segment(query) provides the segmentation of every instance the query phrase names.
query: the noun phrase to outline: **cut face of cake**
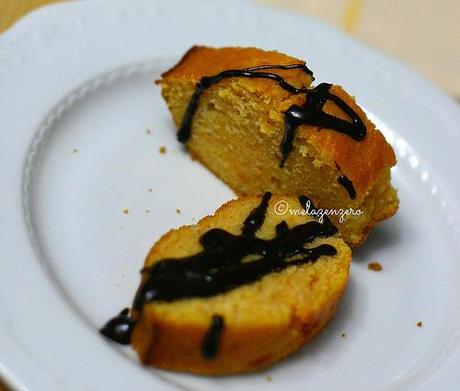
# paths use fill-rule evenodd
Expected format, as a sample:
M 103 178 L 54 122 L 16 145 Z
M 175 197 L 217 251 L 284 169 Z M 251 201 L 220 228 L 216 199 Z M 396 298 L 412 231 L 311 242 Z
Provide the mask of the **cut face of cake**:
M 177 65 L 165 73 L 158 82 L 178 130 L 178 140 L 186 144 L 191 155 L 201 162 L 240 195 L 259 195 L 269 190 L 275 194 L 307 195 L 318 208 L 338 210 L 352 208 L 363 213 L 349 216 L 340 224 L 336 215 L 331 217 L 346 242 L 354 246 L 364 242 L 371 227 L 396 213 L 399 203 L 396 192 L 390 182 L 390 169 L 396 162 L 394 151 L 384 137 L 369 120 L 353 98 L 339 86 L 322 83 L 312 87 L 313 75 L 303 61 L 274 51 L 265 51 L 254 48 L 226 48 L 192 47 Z
M 166 369 L 206 374 L 225 374 L 257 370 L 275 363 L 307 342 L 325 326 L 333 315 L 346 287 L 351 259 L 351 251 L 339 237 L 336 228 L 329 222 L 320 223 L 308 215 L 278 216 L 274 206 L 282 200 L 302 208 L 297 198 L 281 198 L 267 193 L 262 197 L 246 197 L 226 203 L 212 216 L 202 219 L 198 224 L 171 230 L 154 245 L 146 259 L 141 284 L 136 295 L 130 317 L 127 310 L 111 321 L 102 329 L 102 333 L 122 343 L 131 342 L 144 364 Z

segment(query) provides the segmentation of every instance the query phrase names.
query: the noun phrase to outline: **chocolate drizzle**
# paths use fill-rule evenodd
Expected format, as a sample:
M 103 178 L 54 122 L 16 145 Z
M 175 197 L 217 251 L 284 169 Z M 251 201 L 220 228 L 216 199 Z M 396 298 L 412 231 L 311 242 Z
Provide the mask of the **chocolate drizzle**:
M 298 197 L 298 199 L 301 205 L 307 212 L 311 212 L 311 214 L 315 214 L 314 213 L 317 209 L 315 205 L 313 203 L 310 198 L 304 195 L 302 195 Z M 329 218 L 325 213 L 323 216 L 324 224 L 325 224 L 329 225 L 335 229 L 335 232 L 338 232 L 337 228 L 334 226 Z M 309 209 L 308 207 L 309 204 Z
M 178 131 L 178 140 L 183 143 L 187 142 L 191 135 L 191 129 L 194 115 L 198 106 L 200 97 L 210 87 L 227 78 L 239 77 L 248 78 L 264 78 L 276 81 L 281 88 L 293 94 L 304 94 L 307 99 L 303 105 L 292 105 L 285 113 L 285 128 L 280 147 L 281 157 L 279 165 L 283 167 L 288 155 L 292 150 L 297 128 L 301 125 L 308 125 L 331 129 L 344 134 L 358 141 L 363 140 L 366 135 L 366 128 L 359 116 L 350 106 L 339 97 L 329 92 L 331 84 L 322 83 L 311 90 L 304 86 L 298 88 L 290 84 L 282 77 L 277 74 L 263 71 L 270 69 L 300 69 L 312 77 L 312 72 L 303 64 L 291 64 L 289 65 L 265 65 L 237 70 L 226 70 L 215 75 L 202 77 L 198 83 L 186 109 L 181 125 Z M 327 101 L 332 101 L 349 117 L 350 121 L 333 116 L 322 110 Z
M 211 321 L 210 327 L 203 339 L 202 344 L 202 354 L 204 358 L 209 359 L 213 359 L 217 354 L 219 349 L 221 337 L 224 326 L 224 318 L 219 315 L 214 315 Z
M 265 219 L 266 211 L 267 210 L 269 201 L 271 197 L 271 192 L 266 192 L 263 196 L 260 205 L 256 208 L 252 210 L 248 217 L 244 221 L 242 230 L 242 234 L 246 236 L 253 236 L 256 232 L 262 225 Z
M 348 193 L 350 198 L 353 199 L 357 198 L 356 197 L 356 191 L 352 182 L 349 178 L 344 175 L 340 175 L 337 180 L 338 183 L 343 186 Z
M 298 198 L 299 202 L 304 209 L 306 210 L 307 208 L 307 204 L 311 205 L 310 206 L 310 210 L 315 210 L 317 209 L 310 198 L 304 195 L 299 195 Z
M 129 317 L 129 310 L 130 309 L 126 308 L 121 311 L 119 315 L 115 317 L 110 320 L 101 328 L 100 333 L 106 337 L 120 344 L 126 345 L 131 343 L 131 335 L 135 324 L 134 320 Z
M 312 89 L 307 90 L 305 103 L 301 106 L 293 105 L 285 112 L 285 126 L 284 135 L 280 146 L 281 152 L 281 156 L 280 167 L 283 167 L 288 155 L 293 150 L 293 143 L 297 128 L 301 125 L 308 125 L 331 129 L 344 134 L 352 138 L 357 141 L 361 141 L 366 136 L 366 129 L 364 124 L 356 112 L 340 98 L 329 91 L 331 84 L 326 83 L 322 83 Z M 335 117 L 323 111 L 323 107 L 328 100 L 333 101 L 351 120 L 351 122 Z
M 333 255 L 337 252 L 333 246 L 324 244 L 311 248 L 303 247 L 318 237 L 327 237 L 336 233 L 336 228 L 330 225 L 313 221 L 290 228 L 283 221 L 277 225 L 275 238 L 267 240 L 255 237 L 255 233 L 263 223 L 271 194 L 266 192 L 260 205 L 251 212 L 242 227 L 246 234 L 235 235 L 217 227 L 202 234 L 200 240 L 203 250 L 197 254 L 179 259 L 165 259 L 144 270 L 146 276 L 136 295 L 133 306 L 138 311 L 145 302 L 158 301 L 169 301 L 197 297 L 207 297 L 223 293 L 243 285 L 252 283 L 273 272 L 279 272 L 292 265 L 300 265 L 316 261 L 322 255 Z
M 241 69 L 239 70 L 229 70 L 223 71 L 211 77 L 207 76 L 202 77 L 198 83 L 188 105 L 179 130 L 177 134 L 179 142 L 186 143 L 190 137 L 193 117 L 197 108 L 200 97 L 207 89 L 213 85 L 218 83 L 227 78 L 237 77 L 250 78 L 264 78 L 274 80 L 284 89 L 295 94 L 296 94 L 308 91 L 305 87 L 297 88 L 286 82 L 284 78 L 276 74 L 267 72 L 258 72 L 267 69 L 301 69 L 307 74 L 311 76 L 313 75 L 312 71 L 307 68 L 305 64 L 291 64 L 289 65 L 265 65 Z
M 336 249 L 328 244 L 322 244 L 315 247 L 304 247 L 319 237 L 330 237 L 338 231 L 328 220 L 324 223 L 312 221 L 290 228 L 284 220 L 276 226 L 275 238 L 263 239 L 256 237 L 257 231 L 263 226 L 272 193 L 266 192 L 262 198 L 260 204 L 251 211 L 242 225 L 242 233 L 237 235 L 218 228 L 211 229 L 203 234 L 198 240 L 204 249 L 196 254 L 184 258 L 160 260 L 150 267 L 143 268 L 144 279 L 136 294 L 133 305 L 134 310 L 141 311 L 143 303 L 157 301 L 169 302 L 182 299 L 214 296 L 254 282 L 271 273 L 279 272 L 291 266 L 315 262 L 320 256 L 327 255 L 332 256 L 336 254 Z M 101 330 L 102 334 L 118 343 L 125 344 L 130 343 L 134 322 L 128 315 L 128 309 L 125 309 L 117 316 L 109 321 Z M 205 358 L 212 358 L 217 353 L 220 336 L 224 322 L 222 317 L 215 315 L 210 328 L 203 341 L 202 351 Z M 306 201 L 306 197 L 298 200 Z

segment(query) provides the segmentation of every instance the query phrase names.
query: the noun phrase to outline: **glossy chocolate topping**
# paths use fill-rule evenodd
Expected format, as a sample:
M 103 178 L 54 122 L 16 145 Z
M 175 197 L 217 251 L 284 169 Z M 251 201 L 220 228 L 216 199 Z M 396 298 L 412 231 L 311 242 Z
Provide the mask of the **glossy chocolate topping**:
M 120 314 L 110 320 L 101 328 L 100 333 L 106 337 L 120 344 L 130 344 L 131 340 L 131 336 L 134 326 L 135 322 L 130 318 L 129 314 L 129 310 L 130 309 L 126 308 L 120 312 Z
M 220 346 L 220 342 L 222 333 L 224 326 L 224 318 L 219 315 L 214 315 L 211 321 L 211 324 L 202 342 L 202 355 L 207 359 L 213 359 L 217 354 Z
M 353 199 L 357 198 L 356 197 L 356 191 L 352 182 L 349 178 L 344 175 L 340 175 L 337 180 L 338 183 L 343 186 L 348 193 L 350 198 Z
M 199 240 L 203 250 L 196 254 L 178 259 L 165 259 L 144 270 L 144 281 L 137 293 L 134 303 L 134 309 L 140 310 L 144 302 L 159 301 L 171 301 L 195 297 L 207 297 L 219 294 L 256 281 L 268 274 L 281 271 L 290 266 L 313 262 L 322 255 L 335 255 L 335 247 L 325 244 L 310 248 L 303 247 L 318 237 L 327 237 L 336 233 L 336 228 L 330 225 L 312 221 L 290 228 L 282 221 L 276 228 L 276 236 L 272 239 L 261 239 L 254 235 L 264 222 L 265 214 L 271 194 L 266 192 L 259 206 L 252 211 L 244 222 L 241 234 L 236 235 L 219 228 L 212 229 L 204 233 Z
M 271 69 L 300 69 L 309 75 L 313 74 L 304 64 L 292 64 L 288 65 L 265 65 L 237 70 L 229 70 L 223 71 L 213 76 L 205 76 L 200 79 L 186 109 L 181 125 L 178 131 L 178 141 L 185 143 L 190 139 L 193 118 L 199 103 L 199 99 L 206 90 L 224 79 L 236 77 L 251 78 L 265 78 L 277 82 L 280 87 L 293 94 L 304 94 L 306 98 L 304 105 L 292 105 L 285 113 L 285 126 L 283 138 L 280 147 L 281 157 L 279 165 L 283 167 L 288 156 L 292 150 L 297 128 L 301 125 L 308 125 L 331 129 L 344 134 L 358 141 L 362 140 L 366 135 L 366 128 L 359 116 L 349 105 L 340 98 L 329 91 L 332 84 L 323 83 L 313 88 L 301 87 L 296 87 L 290 84 L 280 75 L 265 71 Z M 346 120 L 331 115 L 323 111 L 323 107 L 327 101 L 333 101 L 350 119 Z
M 212 229 L 204 233 L 198 240 L 204 249 L 191 256 L 161 260 L 141 271 L 144 275 L 143 281 L 134 299 L 133 308 L 140 312 L 144 303 L 156 301 L 170 302 L 183 299 L 214 296 L 256 281 L 271 273 L 279 272 L 293 265 L 301 265 L 314 262 L 322 255 L 336 255 L 336 249 L 328 244 L 322 244 L 315 247 L 305 248 L 305 246 L 320 237 L 330 237 L 338 231 L 330 222 L 321 223 L 317 221 L 312 221 L 290 228 L 284 220 L 276 226 L 276 235 L 271 239 L 261 239 L 256 236 L 257 231 L 263 226 L 272 193 L 266 192 L 262 198 L 260 204 L 251 211 L 243 223 L 241 234 L 233 234 L 219 228 Z M 128 311 L 124 310 L 121 314 L 109 321 L 100 332 L 118 343 L 129 343 L 131 331 L 134 323 L 128 316 Z M 210 331 L 203 341 L 203 354 L 207 357 L 212 357 L 223 325 L 223 318 L 214 316 Z

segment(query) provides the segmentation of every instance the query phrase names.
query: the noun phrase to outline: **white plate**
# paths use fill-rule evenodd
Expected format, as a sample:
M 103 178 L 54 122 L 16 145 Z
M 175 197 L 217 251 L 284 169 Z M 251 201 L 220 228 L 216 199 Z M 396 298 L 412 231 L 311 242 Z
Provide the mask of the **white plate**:
M 37 390 L 154 390 L 173 389 L 280 390 L 459 389 L 459 342 L 460 320 L 459 180 L 460 108 L 429 83 L 398 63 L 356 43 L 339 32 L 316 21 L 258 7 L 247 2 L 175 1 L 86 2 L 58 4 L 35 12 L 0 37 L 0 164 L 1 186 L 0 361 L 0 374 L 15 388 Z M 169 228 L 194 221 L 235 195 L 198 163 L 193 163 L 177 143 L 170 116 L 152 80 L 170 66 L 192 44 L 249 45 L 276 49 L 306 59 L 319 81 L 332 81 L 344 85 L 362 104 L 395 146 L 399 161 L 393 177 L 402 200 L 398 215 L 375 229 L 365 246 L 355 251 L 349 288 L 337 316 L 319 338 L 288 359 L 263 372 L 248 375 L 213 378 L 167 372 L 142 367 L 130 349 L 112 345 L 99 336 L 98 328 L 112 315 L 130 303 L 139 278 L 138 271 L 151 244 Z M 367 262 L 378 260 L 385 267 L 381 274 L 367 270 Z M 163 156 L 158 151 L 163 144 L 169 151 Z M 423 329 L 415 325 L 423 320 Z

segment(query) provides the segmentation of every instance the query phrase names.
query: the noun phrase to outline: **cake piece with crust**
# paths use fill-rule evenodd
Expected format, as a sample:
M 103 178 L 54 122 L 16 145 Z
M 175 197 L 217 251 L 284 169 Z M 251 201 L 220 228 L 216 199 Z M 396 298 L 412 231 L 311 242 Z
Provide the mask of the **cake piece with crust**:
M 246 197 L 226 203 L 212 216 L 206 217 L 196 224 L 172 230 L 163 236 L 152 248 L 146 259 L 142 280 L 131 311 L 133 332 L 131 342 L 144 364 L 165 369 L 205 374 L 225 374 L 252 371 L 271 365 L 299 348 L 323 329 L 333 315 L 346 287 L 351 259 L 351 251 L 339 236 L 334 226 L 327 222 L 321 224 L 310 216 L 291 215 L 281 216 L 275 212 L 275 205 L 281 201 L 288 201 L 293 207 L 302 208 L 297 198 L 273 196 L 267 192 L 263 197 Z
M 206 166 L 240 195 L 259 195 L 268 190 L 276 194 L 307 195 L 317 208 L 362 210 L 362 215 L 349 215 L 342 224 L 335 215 L 331 217 L 346 242 L 354 247 L 361 244 L 373 226 L 396 213 L 399 203 L 396 191 L 390 183 L 390 169 L 396 162 L 393 149 L 355 101 L 341 86 L 323 83 L 312 88 L 313 76 L 303 61 L 275 51 L 238 47 L 216 48 L 194 46 L 188 51 L 181 60 L 158 81 L 179 133 L 179 140 L 187 144 L 190 155 Z

